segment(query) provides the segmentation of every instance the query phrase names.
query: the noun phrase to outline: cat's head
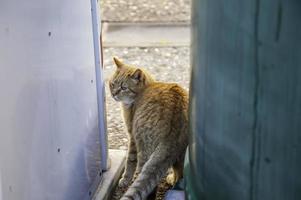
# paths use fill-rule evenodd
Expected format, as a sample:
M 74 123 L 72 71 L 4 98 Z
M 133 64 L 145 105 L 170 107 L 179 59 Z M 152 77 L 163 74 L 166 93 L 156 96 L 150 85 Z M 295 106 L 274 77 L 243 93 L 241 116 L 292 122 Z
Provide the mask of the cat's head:
M 150 83 L 154 81 L 150 75 L 144 70 L 143 69 L 132 66 L 125 64 L 115 57 L 113 59 L 116 66 L 116 69 L 114 73 L 110 79 L 109 82 L 110 91 L 112 96 L 116 101 L 120 101 L 125 104 L 127 105 L 131 105 L 135 100 L 135 99 Z

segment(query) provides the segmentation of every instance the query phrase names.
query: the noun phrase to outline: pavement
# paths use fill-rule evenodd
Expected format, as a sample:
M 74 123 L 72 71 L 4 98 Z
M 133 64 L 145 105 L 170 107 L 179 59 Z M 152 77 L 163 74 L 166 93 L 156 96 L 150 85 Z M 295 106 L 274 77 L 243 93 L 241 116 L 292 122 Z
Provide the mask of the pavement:
M 93 200 L 110 200 L 110 195 L 118 181 L 118 180 L 121 175 L 125 161 L 125 154 L 126 152 L 122 150 L 110 150 L 109 152 L 109 156 L 110 170 L 107 171 L 103 173 L 103 176 L 102 181 L 99 186 L 97 191 L 93 198 Z

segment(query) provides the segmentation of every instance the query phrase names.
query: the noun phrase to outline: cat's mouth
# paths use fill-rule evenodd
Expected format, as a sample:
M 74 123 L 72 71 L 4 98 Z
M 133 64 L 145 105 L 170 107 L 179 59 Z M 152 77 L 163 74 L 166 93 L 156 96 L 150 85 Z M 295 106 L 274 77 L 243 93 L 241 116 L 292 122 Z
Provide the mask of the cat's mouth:
M 122 102 L 124 104 L 129 106 L 133 104 L 132 103 L 135 101 L 132 99 L 124 98 L 120 98 L 117 96 L 113 96 L 112 94 L 113 99 L 118 102 Z

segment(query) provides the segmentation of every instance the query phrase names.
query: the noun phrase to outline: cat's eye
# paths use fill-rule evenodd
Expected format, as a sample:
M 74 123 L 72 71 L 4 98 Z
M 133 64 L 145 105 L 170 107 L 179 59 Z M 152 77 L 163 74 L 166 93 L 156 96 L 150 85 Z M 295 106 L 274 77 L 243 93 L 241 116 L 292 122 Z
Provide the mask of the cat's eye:
M 120 87 L 122 91 L 123 90 L 126 90 L 128 88 L 125 86 L 126 85 L 122 83 Z

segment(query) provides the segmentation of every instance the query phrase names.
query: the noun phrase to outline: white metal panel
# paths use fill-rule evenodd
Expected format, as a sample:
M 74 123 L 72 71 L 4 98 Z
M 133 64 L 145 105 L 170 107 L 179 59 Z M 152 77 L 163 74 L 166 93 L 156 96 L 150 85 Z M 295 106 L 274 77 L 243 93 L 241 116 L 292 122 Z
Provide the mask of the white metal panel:
M 80 200 L 88 198 L 91 187 L 99 180 L 100 166 L 100 150 L 102 141 L 99 140 L 99 129 L 98 122 L 104 119 L 98 119 L 98 111 L 92 24 L 91 2 L 84 0 L 73 1 L 69 0 L 62 1 L 58 0 L 45 1 L 35 0 L 20 1 L 16 0 L 0 0 L 0 175 L 0 199 L 7 200 L 70 200 Z M 102 78 L 98 76 L 99 85 L 103 88 Z M 99 93 L 101 99 L 103 94 Z M 98 102 L 102 106 L 103 102 Z
M 107 162 L 108 152 L 108 150 L 106 128 L 105 94 L 104 80 L 103 76 L 102 67 L 103 67 L 102 62 L 102 57 L 101 40 L 100 34 L 101 30 L 100 31 L 101 27 L 100 18 L 98 10 L 99 8 L 99 4 L 97 4 L 97 0 L 90 0 L 91 2 L 92 23 L 93 31 L 94 53 L 95 66 L 96 80 L 96 86 L 98 93 L 98 102 L 99 122 L 100 140 L 102 141 L 101 150 L 101 168 L 104 170 L 108 170 L 109 166 L 109 163 Z

